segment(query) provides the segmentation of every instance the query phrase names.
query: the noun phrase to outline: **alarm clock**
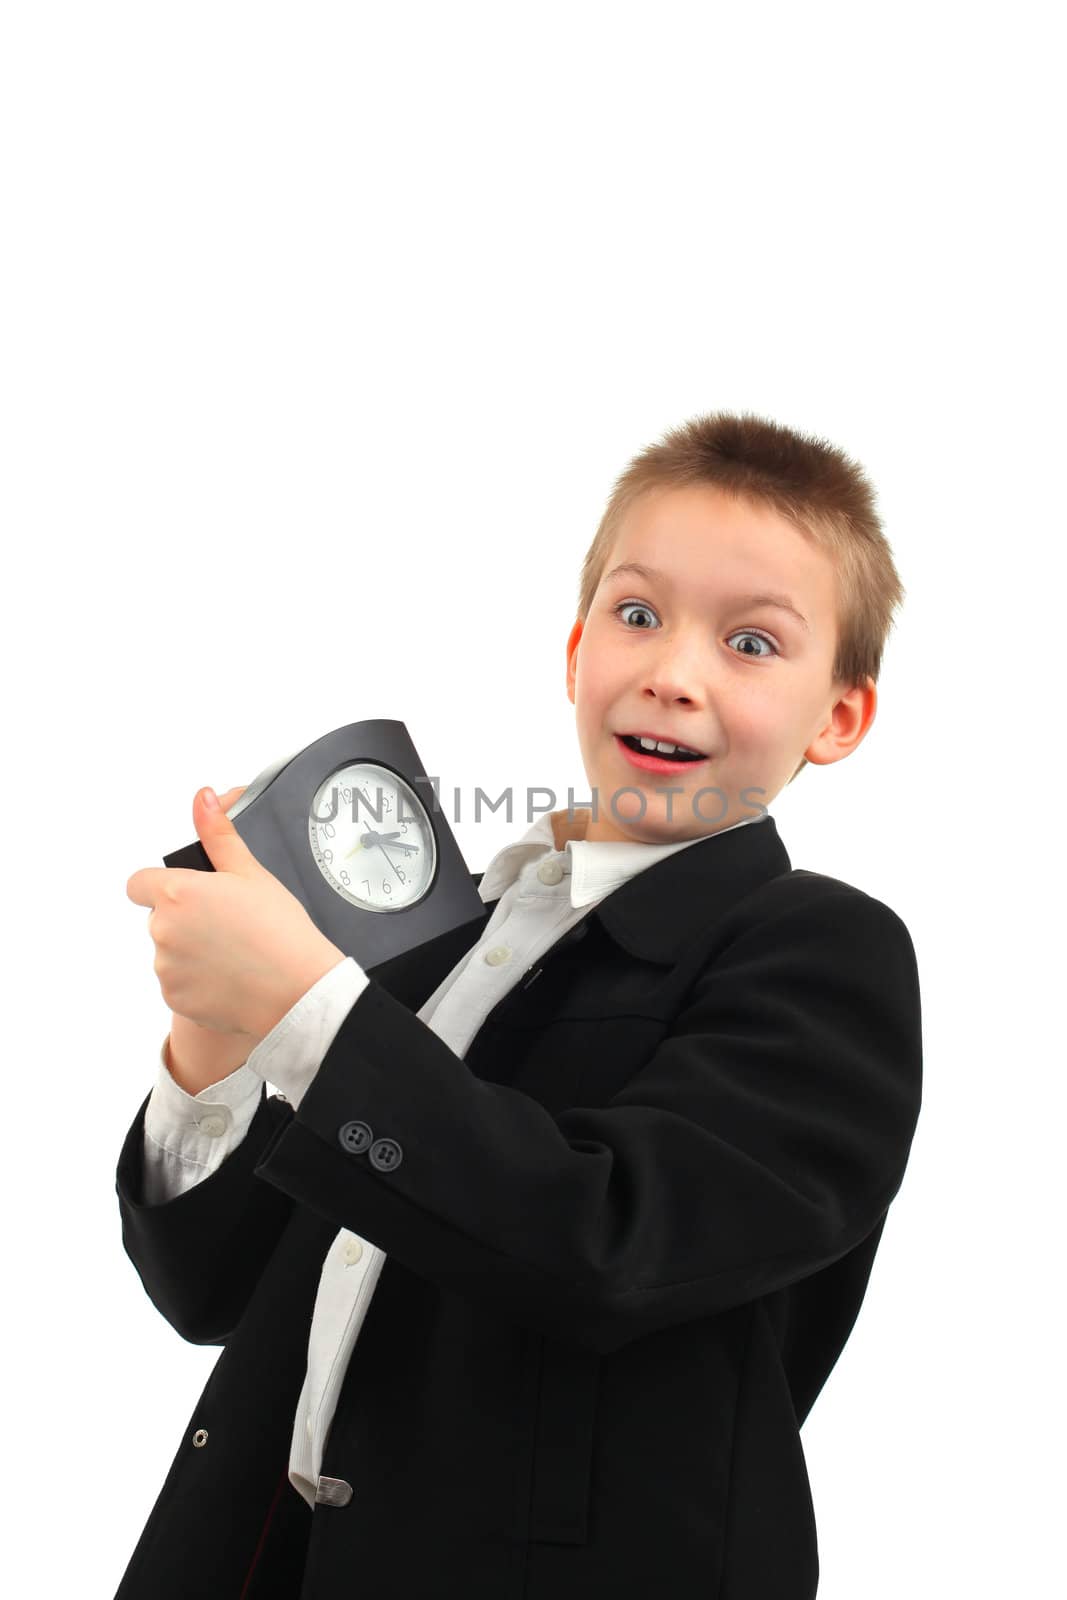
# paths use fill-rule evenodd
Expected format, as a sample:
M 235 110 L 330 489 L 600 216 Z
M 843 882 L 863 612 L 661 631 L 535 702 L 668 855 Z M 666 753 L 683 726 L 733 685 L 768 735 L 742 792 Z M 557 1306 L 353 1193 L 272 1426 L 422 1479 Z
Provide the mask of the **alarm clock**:
M 226 813 L 253 855 L 300 900 L 321 932 L 368 971 L 432 939 L 484 917 L 485 908 L 405 726 L 400 720 L 354 721 L 262 770 Z M 167 867 L 214 870 L 200 840 L 162 857 Z

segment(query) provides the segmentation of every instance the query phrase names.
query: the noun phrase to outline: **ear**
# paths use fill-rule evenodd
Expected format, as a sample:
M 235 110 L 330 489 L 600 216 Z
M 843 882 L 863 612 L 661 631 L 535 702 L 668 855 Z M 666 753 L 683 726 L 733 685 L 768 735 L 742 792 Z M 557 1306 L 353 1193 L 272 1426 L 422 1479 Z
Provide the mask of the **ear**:
M 575 703 L 575 684 L 577 669 L 576 657 L 579 643 L 584 630 L 584 623 L 580 620 L 576 620 L 568 637 L 566 649 L 566 680 L 568 697 L 571 703 Z
M 868 676 L 864 683 L 850 686 L 834 685 L 835 697 L 827 711 L 825 725 L 803 753 L 806 760 L 813 765 L 832 764 L 850 755 L 863 740 L 874 721 L 878 702 L 877 690 L 874 680 Z

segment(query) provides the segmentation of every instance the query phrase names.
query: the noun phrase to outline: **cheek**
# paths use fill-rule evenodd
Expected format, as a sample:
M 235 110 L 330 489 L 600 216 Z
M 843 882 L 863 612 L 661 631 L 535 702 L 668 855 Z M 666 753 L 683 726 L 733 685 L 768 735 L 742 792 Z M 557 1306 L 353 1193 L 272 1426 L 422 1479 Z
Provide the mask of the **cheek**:
M 757 745 L 763 747 L 774 744 L 787 735 L 790 725 L 788 708 L 782 698 L 759 685 L 755 685 L 746 693 L 733 702 L 730 719 L 732 743 L 738 746 Z
M 575 686 L 575 702 L 579 717 L 587 726 L 601 719 L 608 704 L 609 696 L 603 672 L 595 668 L 587 667 L 584 671 L 579 670 Z

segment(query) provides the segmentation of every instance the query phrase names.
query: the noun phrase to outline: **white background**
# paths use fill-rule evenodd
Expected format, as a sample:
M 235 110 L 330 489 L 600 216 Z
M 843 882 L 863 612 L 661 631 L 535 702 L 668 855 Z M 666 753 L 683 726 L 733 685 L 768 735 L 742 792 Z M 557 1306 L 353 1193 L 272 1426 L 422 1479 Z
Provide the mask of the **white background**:
M 0 38 L 4 684 L 6 732 L 5 1499 L 13 1548 L 31 1553 L 18 1593 L 112 1596 L 218 1351 L 185 1345 L 152 1308 L 121 1246 L 113 1163 L 153 1075 L 167 1020 L 143 911 L 124 897 L 127 876 L 192 838 L 191 798 L 203 783 L 224 790 L 338 725 L 365 716 L 399 716 L 443 784 L 586 789 L 563 674 L 581 561 L 617 472 L 666 428 L 711 408 L 752 409 L 841 444 L 870 471 L 907 595 L 884 661 L 877 725 L 851 760 L 806 772 L 771 806 L 793 864 L 844 878 L 892 904 L 913 932 L 923 984 L 926 1079 L 921 1122 L 857 1326 L 803 1432 L 820 1533 L 821 1600 L 1062 1593 L 1062 1458 L 1062 830 L 1058 813 L 1063 562 L 1060 90 L 1049 6 L 599 5 L 67 4 L 7 8 Z M 520 816 L 454 827 L 472 871 L 528 824 Z

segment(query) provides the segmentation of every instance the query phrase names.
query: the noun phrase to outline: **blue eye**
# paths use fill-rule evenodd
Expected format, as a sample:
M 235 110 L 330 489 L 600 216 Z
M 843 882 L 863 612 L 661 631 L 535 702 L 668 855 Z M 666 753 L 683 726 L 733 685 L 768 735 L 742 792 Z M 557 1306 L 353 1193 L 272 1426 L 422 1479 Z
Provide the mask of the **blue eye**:
M 757 630 L 748 628 L 736 632 L 728 637 L 730 638 L 745 637 L 755 638 L 770 646 L 772 651 L 775 655 L 780 654 L 769 636 Z M 755 659 L 766 659 L 762 653 L 753 657 L 751 652 L 734 652 L 746 655 Z
M 654 615 L 650 607 L 640 602 L 621 602 L 613 607 L 614 614 L 619 614 L 626 609 L 633 608 L 640 611 L 644 611 L 650 615 Z
M 653 609 L 643 602 L 624 601 L 617 604 L 612 608 L 614 614 L 618 616 L 629 629 L 632 625 L 620 614 L 631 609 L 654 616 Z M 780 653 L 772 638 L 758 629 L 747 628 L 742 630 L 736 630 L 728 638 L 749 637 L 758 639 L 770 647 L 770 651 L 776 656 Z M 738 651 L 733 653 L 747 656 L 751 659 L 767 659 L 766 653 L 762 652 L 755 655 L 749 651 L 742 652 Z M 648 627 L 643 625 L 636 631 L 649 631 Z

